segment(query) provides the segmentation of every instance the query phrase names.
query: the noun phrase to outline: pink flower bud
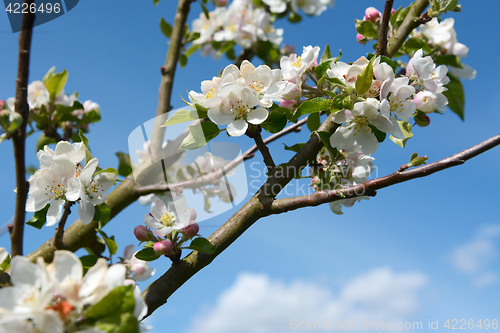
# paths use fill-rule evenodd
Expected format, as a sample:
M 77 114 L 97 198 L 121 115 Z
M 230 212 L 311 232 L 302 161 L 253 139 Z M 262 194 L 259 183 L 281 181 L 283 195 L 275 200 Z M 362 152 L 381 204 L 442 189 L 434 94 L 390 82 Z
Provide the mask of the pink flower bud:
M 153 248 L 156 254 L 169 254 L 173 249 L 173 245 L 171 241 L 167 239 L 168 240 L 165 240 L 158 242 L 155 243 Z
M 193 223 L 183 229 L 183 232 L 186 237 L 192 238 L 197 235 L 197 234 L 199 230 L 199 226 L 197 223 Z
M 374 22 L 379 18 L 381 14 L 377 9 L 373 7 L 370 7 L 365 10 L 365 20 L 368 20 Z
M 5 108 L 5 104 L 6 104 L 4 100 L 0 100 L 0 110 L 6 109 Z
M 224 7 L 228 5 L 228 0 L 213 0 L 214 5 L 218 7 Z
M 142 241 L 146 241 L 150 240 L 151 236 L 153 236 L 152 232 L 146 227 L 141 225 L 139 225 L 134 228 L 134 234 L 137 239 L 142 242 Z
M 146 273 L 147 269 L 145 265 L 141 263 L 132 263 L 131 266 L 131 271 L 137 274 L 138 275 L 142 275 Z
M 292 111 L 293 111 L 296 109 L 292 106 L 294 105 L 296 101 L 294 100 L 284 100 L 280 102 L 280 107 L 284 107 L 290 109 Z
M 358 32 L 356 38 L 358 43 L 364 43 L 362 42 L 360 41 L 362 40 L 366 37 L 360 34 Z

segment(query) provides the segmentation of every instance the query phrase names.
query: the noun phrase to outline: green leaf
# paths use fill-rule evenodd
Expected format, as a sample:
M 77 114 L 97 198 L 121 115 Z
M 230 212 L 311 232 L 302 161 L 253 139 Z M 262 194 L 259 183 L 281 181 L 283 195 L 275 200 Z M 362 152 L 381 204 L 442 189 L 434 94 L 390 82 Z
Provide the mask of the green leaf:
M 208 142 L 216 137 L 221 131 L 216 124 L 210 121 L 206 121 L 194 126 L 190 126 L 189 129 L 190 132 L 185 139 L 181 143 L 180 149 L 187 150 L 195 149 L 204 146 Z
M 346 96 L 342 95 L 338 95 L 333 98 L 330 110 L 333 113 L 346 108 L 350 108 L 346 105 Z
M 418 156 L 418 154 L 416 152 L 412 154 L 410 158 L 410 163 L 408 164 L 407 165 L 408 168 L 413 167 L 419 166 L 425 164 L 428 159 L 427 156 Z
M 131 310 L 130 307 L 130 302 L 128 299 L 134 300 L 134 287 L 130 285 L 128 286 L 120 286 L 113 289 L 102 299 L 95 304 L 89 307 L 84 316 L 87 318 L 96 319 L 105 317 L 111 314 L 116 310 L 125 310 L 119 312 L 133 312 L 133 305 Z
M 163 34 L 169 39 L 171 38 L 172 28 L 172 26 L 162 18 L 160 20 L 160 27 Z
M 187 63 L 188 59 L 186 55 L 184 54 L 180 54 L 179 58 L 179 62 L 181 66 L 181 67 L 185 67 Z
M 371 60 L 362 73 L 358 75 L 355 85 L 358 95 L 363 95 L 367 92 L 368 92 L 372 84 L 373 78 L 373 60 Z
M 412 137 L 413 136 L 412 132 L 412 128 L 410 124 L 401 120 L 398 120 L 398 123 L 401 130 L 405 137 L 404 139 L 400 139 L 395 137 L 392 135 L 390 137 L 391 140 L 395 143 L 403 148 L 404 148 L 408 139 Z
M 137 252 L 135 256 L 138 259 L 146 261 L 153 261 L 159 258 L 161 256 L 157 254 L 156 254 L 153 248 L 152 247 L 148 247 Z
M 192 240 L 191 243 L 188 248 L 194 250 L 208 254 L 212 254 L 214 253 L 216 249 L 216 245 L 212 245 L 208 240 L 202 237 L 199 237 Z
M 289 15 L 288 20 L 292 23 L 297 23 L 301 21 L 302 19 L 302 17 L 298 14 L 292 11 L 291 11 Z
M 154 5 L 156 6 L 159 2 L 161 0 L 153 0 Z
M 132 167 L 131 161 L 129 155 L 123 152 L 117 152 L 116 155 L 117 156 L 119 161 L 118 170 L 118 174 L 125 177 L 132 173 L 133 170 Z
M 201 7 L 202 7 L 203 13 L 204 13 L 207 20 L 210 20 L 210 17 L 209 12 L 205 5 L 202 3 L 200 3 Z
M 325 61 L 317 66 L 316 66 L 314 70 L 317 77 L 320 78 L 321 78 L 326 75 L 327 70 L 331 68 L 331 64 L 335 62 L 334 59 L 329 59 Z
M 99 219 L 99 229 L 100 229 L 106 225 L 109 221 L 110 217 L 110 210 L 109 205 L 108 207 L 106 203 L 99 204 L 101 205 L 96 206 L 99 210 L 100 214 Z M 112 236 L 113 240 L 115 239 Z
M 332 136 L 329 132 L 323 131 L 322 131 L 317 132 L 317 133 L 324 145 L 326 147 L 332 158 L 333 159 L 336 157 L 337 153 L 337 149 L 331 146 L 330 139 L 331 135 Z
M 102 173 L 115 173 L 113 174 L 118 175 L 118 170 L 117 170 L 113 168 L 109 167 L 109 168 L 98 170 L 100 171 L 95 172 L 93 176 L 95 176 Z
M 187 179 L 182 170 L 182 168 L 179 168 L 177 171 L 176 175 L 177 181 L 186 181 Z
M 48 79 L 52 76 L 55 71 L 56 66 L 53 66 L 53 67 L 49 69 L 49 70 L 44 76 L 42 80 L 44 84 L 45 84 Z
M 181 109 L 176 112 L 163 123 L 160 127 L 164 127 L 181 123 L 195 120 L 200 119 L 197 110 L 193 110 Z
M 378 141 L 379 142 L 383 142 L 385 139 L 387 135 L 386 133 L 381 131 L 373 125 L 369 124 L 369 126 L 372 130 L 372 131 L 376 137 Z
M 202 46 L 198 44 L 194 44 L 192 45 L 187 49 L 185 54 L 186 54 L 187 58 L 188 57 L 198 50 L 198 49 Z
M 285 144 L 284 143 L 285 148 L 283 149 L 295 152 L 299 152 L 303 147 L 306 143 L 298 143 L 292 146 L 288 146 Z
M 402 6 L 400 6 L 392 15 L 390 19 L 390 22 L 392 26 L 395 26 L 397 20 L 400 13 L 402 9 Z
M 378 36 L 378 29 L 376 25 L 372 22 L 368 20 L 355 20 L 356 24 L 356 31 L 360 34 L 366 37 L 371 38 L 377 38 Z
M 448 77 L 450 78 L 450 82 L 444 86 L 449 89 L 442 93 L 447 97 L 448 101 L 448 107 L 455 113 L 464 121 L 464 114 L 465 100 L 463 88 L 461 83 L 459 79 L 453 76 L 448 73 Z
M 208 196 L 204 195 L 204 210 L 208 213 L 212 213 L 212 211 L 210 211 L 211 203 L 211 201 Z
M 320 64 L 331 58 L 331 53 L 330 49 L 329 44 L 327 44 L 323 53 L 320 59 Z
M 54 100 L 57 95 L 61 92 L 64 87 L 66 83 L 68 74 L 66 70 L 63 70 L 63 72 L 51 75 L 44 83 L 50 95 L 50 100 Z
M 314 113 L 309 115 L 307 121 L 307 125 L 308 129 L 312 132 L 316 131 L 320 126 L 321 124 L 320 118 L 320 114 L 318 113 Z
M 295 111 L 291 120 L 292 122 L 296 123 L 300 117 L 307 114 L 329 110 L 331 105 L 332 100 L 328 99 L 320 98 L 315 98 L 313 99 L 304 101 Z
M 46 218 L 47 212 L 51 204 L 47 204 L 44 208 L 34 213 L 34 215 L 30 220 L 25 223 L 40 230 L 46 222 Z
M 102 331 L 108 333 L 138 333 L 140 332 L 138 320 L 130 313 L 121 313 L 117 312 L 112 315 L 107 317 L 102 318 L 96 321 L 94 326 L 97 330 Z
M 191 177 L 194 178 L 195 174 L 195 171 L 193 167 L 189 165 L 187 165 L 186 168 L 186 170 Z
M 82 265 L 84 270 L 84 274 L 85 274 L 87 270 L 96 264 L 98 259 L 99 259 L 99 256 L 93 255 L 86 255 L 79 258 L 82 263 Z
M 463 68 L 463 65 L 462 65 L 459 57 L 455 55 L 449 54 L 445 55 L 438 56 L 435 60 L 435 63 L 438 64 L 443 64 L 449 66 L 457 67 L 459 68 Z
M 261 124 L 262 128 L 271 133 L 277 133 L 281 131 L 286 125 L 288 120 L 286 116 L 283 111 L 277 109 L 275 110 L 270 112 L 268 118 L 262 123 Z
M 37 152 L 41 150 L 43 150 L 45 145 L 54 144 L 58 142 L 54 139 L 50 137 L 45 136 L 45 135 L 46 134 L 42 133 L 39 138 L 36 145 L 36 150 Z
M 406 53 L 410 54 L 420 49 L 422 49 L 424 53 L 428 54 L 432 52 L 431 51 L 427 43 L 423 40 L 419 38 L 409 38 L 405 43 L 404 45 L 404 49 Z
M 98 232 L 103 238 L 107 246 L 110 253 L 110 255 L 115 255 L 118 247 L 114 239 L 114 236 L 108 237 L 102 230 L 98 230 Z M 102 218 L 102 213 L 103 213 L 101 209 L 101 220 Z M 109 217 L 108 215 L 108 219 L 109 221 Z
M 85 156 L 84 167 L 93 157 L 88 147 L 88 140 L 83 133 L 82 130 L 79 130 L 79 135 L 86 148 L 85 151 Z
M 7 256 L 1 264 L 0 262 L 0 273 L 2 273 L 10 267 L 11 260 L 10 255 L 7 255 Z

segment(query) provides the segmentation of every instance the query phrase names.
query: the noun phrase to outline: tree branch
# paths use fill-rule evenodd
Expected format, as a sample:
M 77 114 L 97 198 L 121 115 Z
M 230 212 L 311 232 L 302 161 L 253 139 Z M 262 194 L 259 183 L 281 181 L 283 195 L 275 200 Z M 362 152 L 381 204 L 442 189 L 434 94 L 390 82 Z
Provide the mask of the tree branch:
M 422 22 L 419 17 L 423 12 L 428 5 L 428 0 L 417 0 L 412 4 L 408 13 L 403 22 L 390 40 L 388 44 L 387 52 L 387 56 L 391 58 L 393 57 L 404 43 L 406 39 L 413 30 L 419 26 Z
M 272 203 L 271 214 L 277 214 L 305 207 L 315 206 L 344 199 L 357 197 L 366 195 L 373 196 L 376 190 L 380 189 L 413 179 L 427 176 L 439 171 L 462 164 L 466 161 L 500 144 L 500 134 L 499 134 L 472 147 L 463 151 L 441 160 L 412 169 L 404 171 L 397 171 L 387 176 L 367 181 L 367 182 L 339 190 L 319 191 L 312 194 L 296 197 L 276 200 Z
M 164 120 L 161 116 L 167 113 L 171 108 L 171 97 L 176 67 L 178 62 L 183 41 L 185 27 L 190 9 L 190 4 L 195 0 L 179 0 L 173 26 L 165 63 L 161 70 L 162 77 L 159 89 L 159 97 L 155 122 L 151 139 L 151 146 L 153 154 L 161 149 L 165 131 L 165 127 L 160 127 Z
M 382 55 L 387 56 L 387 44 L 388 26 L 390 21 L 391 13 L 393 5 L 394 0 L 386 0 L 380 29 L 377 48 L 374 55 Z
M 33 26 L 35 15 L 29 12 L 23 15 L 22 28 L 19 38 L 18 72 L 16 82 L 16 88 L 15 111 L 21 114 L 23 121 L 12 137 L 16 172 L 16 185 L 17 189 L 13 229 L 11 233 L 11 256 L 23 255 L 23 240 L 25 217 L 25 209 L 28 190 L 28 185 L 26 181 L 25 156 L 25 149 L 26 129 L 29 113 L 29 106 L 27 100 L 27 87 L 28 83 L 31 45 Z M 25 3 L 29 6 L 34 3 L 34 0 L 25 0 Z
M 57 227 L 56 226 L 56 231 L 54 237 L 54 245 L 53 243 L 54 249 L 60 250 L 58 249 L 64 249 L 63 237 L 65 224 L 71 212 L 71 206 L 75 203 L 73 202 L 66 202 L 64 206 L 64 211 L 61 219 Z
M 277 167 L 257 193 L 225 223 L 208 238 L 211 243 L 217 245 L 215 253 L 209 255 L 195 251 L 191 252 L 188 256 L 179 262 L 173 264 L 167 272 L 144 290 L 143 296 L 148 306 L 148 316 L 159 307 L 182 285 L 201 269 L 209 264 L 255 222 L 262 217 L 267 215 L 275 196 L 279 193 L 284 186 L 307 165 L 315 160 L 317 154 L 323 145 L 318 135 L 313 134 L 303 148 L 283 167 Z M 332 114 L 323 123 L 318 130 L 333 133 L 339 126 L 332 121 Z
M 215 253 L 210 255 L 194 251 L 181 261 L 172 265 L 168 271 L 144 290 L 143 296 L 148 306 L 148 316 L 164 303 L 175 291 L 200 270 L 209 264 L 257 220 L 263 217 L 307 206 L 314 206 L 324 203 L 357 196 L 363 191 L 364 195 L 373 194 L 375 190 L 389 186 L 415 178 L 422 177 L 453 166 L 462 164 L 467 160 L 479 154 L 500 144 L 500 134 L 462 152 L 445 159 L 407 171 L 395 173 L 391 175 L 366 182 L 366 183 L 344 189 L 343 198 L 338 196 L 338 191 L 330 191 L 318 192 L 309 196 L 294 198 L 297 202 L 287 202 L 288 199 L 283 199 L 266 201 L 259 195 L 254 196 L 223 225 L 208 238 L 211 243 L 217 245 Z M 310 149 L 303 150 L 295 155 L 293 159 L 289 161 L 288 166 L 295 166 L 300 162 L 305 163 L 311 156 L 315 157 L 321 145 L 317 136 L 313 135 L 306 145 Z M 331 133 L 336 129 L 329 117 L 320 128 Z M 269 179 L 261 188 L 261 194 L 264 187 L 274 184 L 273 179 Z M 287 179 L 276 181 L 280 183 L 285 183 Z

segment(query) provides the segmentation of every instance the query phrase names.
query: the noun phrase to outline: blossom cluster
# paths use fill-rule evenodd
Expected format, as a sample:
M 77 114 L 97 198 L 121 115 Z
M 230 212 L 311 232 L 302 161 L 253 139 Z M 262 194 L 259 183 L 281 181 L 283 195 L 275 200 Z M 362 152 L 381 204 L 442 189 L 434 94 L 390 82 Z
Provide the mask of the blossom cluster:
M 323 149 L 317 157 L 317 163 L 310 170 L 312 178 L 311 183 L 312 188 L 316 191 L 333 190 L 339 190 L 345 187 L 357 185 L 365 182 L 374 169 L 373 164 L 374 158 L 363 153 L 358 145 L 354 145 L 348 149 L 335 151 L 335 153 L 330 154 L 327 149 Z M 342 214 L 342 206 L 349 207 L 353 206 L 356 201 L 370 198 L 365 196 L 359 196 L 355 198 L 337 200 L 330 203 L 330 209 L 336 214 Z
M 108 267 L 105 259 L 100 258 L 93 267 L 90 267 L 85 275 L 82 264 L 79 258 L 71 252 L 62 250 L 55 252 L 53 262 L 46 266 L 42 258 L 38 258 L 35 264 L 25 257 L 17 256 L 12 259 L 11 266 L 11 286 L 0 288 L 0 331 L 11 332 L 52 332 L 56 333 L 71 332 L 96 332 L 107 331 L 111 327 L 117 328 L 127 325 L 127 332 L 139 332 L 140 328 L 138 322 L 147 314 L 147 306 L 141 296 L 140 291 L 133 280 L 126 280 L 126 266 L 122 264 L 116 264 Z
M 77 92 L 70 95 L 66 94 L 64 88 L 67 79 L 68 73 L 64 71 L 60 73 L 54 73 L 55 68 L 51 68 L 41 81 L 37 80 L 28 85 L 27 98 L 29 109 L 29 116 L 28 120 L 30 127 L 45 131 L 44 135 L 57 141 L 62 139 L 66 140 L 73 139 L 78 136 L 79 131 L 87 132 L 89 124 L 100 120 L 100 108 L 98 104 L 89 100 L 82 103 L 78 100 L 78 96 Z M 10 133 L 18 127 L 21 122 L 21 118 L 15 111 L 15 97 L 10 97 L 6 101 L 0 100 L 0 126 L 5 133 L 0 136 L 0 142 L 5 139 L 10 137 Z
M 227 66 L 220 77 L 214 77 L 211 81 L 207 80 L 201 83 L 201 93 L 190 91 L 189 96 L 190 100 L 194 103 L 208 109 L 208 118 L 217 125 L 227 125 L 227 133 L 231 136 L 241 136 L 248 130 L 248 124 L 260 124 L 266 120 L 269 113 L 267 108 L 271 107 L 274 101 L 278 101 L 291 89 L 283 78 L 283 72 L 278 69 L 272 69 L 265 65 L 256 67 L 248 61 L 243 61 L 239 69 L 235 64 Z
M 465 45 L 458 42 L 455 29 L 454 28 L 454 18 L 448 18 L 440 22 L 434 17 L 419 29 L 413 31 L 411 35 L 413 37 L 425 39 L 431 49 L 436 49 L 436 56 L 443 55 L 455 55 L 461 60 L 468 55 L 469 48 Z M 460 62 L 459 66 L 448 65 L 450 74 L 458 78 L 467 79 L 474 79 L 476 75 L 476 71 L 468 65 Z
M 231 42 L 233 41 L 244 49 L 250 49 L 258 41 L 268 41 L 278 46 L 282 41 L 283 29 L 276 29 L 272 24 L 272 16 L 262 8 L 255 7 L 251 0 L 235 0 L 227 7 L 217 7 L 214 11 L 210 12 L 208 19 L 203 12 L 199 18 L 193 21 L 192 26 L 192 30 L 200 34 L 199 38 L 192 43 L 202 45 L 202 53 L 205 55 L 210 54 L 212 50 L 211 42 Z
M 193 208 L 187 207 L 187 202 L 185 197 L 181 197 L 174 201 L 168 201 L 166 205 L 160 198 L 152 195 L 150 213 L 144 216 L 144 222 L 147 227 L 140 225 L 134 229 L 134 233 L 137 239 L 141 242 L 146 242 L 145 248 L 151 248 L 156 256 L 165 255 L 173 255 L 180 252 L 180 248 L 184 243 L 198 234 L 199 226 L 195 221 L 197 217 L 197 213 Z
M 82 223 L 87 224 L 92 221 L 95 211 L 95 206 L 103 203 L 109 194 L 107 192 L 116 181 L 116 172 L 96 172 L 98 165 L 98 158 L 91 158 L 83 167 L 80 163 L 85 157 L 87 148 L 83 142 L 74 143 L 72 144 L 66 141 L 60 141 L 53 150 L 47 146 L 36 154 L 40 163 L 40 168 L 29 179 L 29 188 L 26 211 L 31 212 L 40 211 L 50 204 L 46 215 L 47 225 L 51 226 L 58 222 L 62 216 L 64 203 L 79 201 L 79 217 Z

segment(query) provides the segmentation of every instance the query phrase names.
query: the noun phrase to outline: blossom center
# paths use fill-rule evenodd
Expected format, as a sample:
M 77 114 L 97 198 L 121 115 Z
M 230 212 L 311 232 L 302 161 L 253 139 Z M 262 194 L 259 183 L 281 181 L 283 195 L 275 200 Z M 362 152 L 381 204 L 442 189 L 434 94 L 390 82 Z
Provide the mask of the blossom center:
M 237 101 L 231 105 L 231 112 L 235 115 L 235 119 L 245 118 L 247 115 L 249 111 L 249 106 L 248 104 L 244 104 L 242 100 L 239 100 Z
M 162 216 L 160 220 L 166 227 L 171 227 L 174 225 L 175 221 L 175 216 L 167 211 L 162 215 Z
M 215 93 L 215 89 L 213 88 L 211 88 L 210 91 L 207 92 L 205 96 L 208 99 L 214 98 L 213 97 Z
M 354 119 L 350 121 L 349 130 L 353 130 L 353 135 L 356 136 L 364 127 L 366 131 L 366 132 L 370 132 L 371 130 L 368 125 L 370 125 L 369 124 L 365 116 L 361 116 L 359 115 L 354 117 Z
M 249 85 L 252 89 L 258 93 L 259 93 L 263 90 L 265 86 L 264 82 L 258 82 L 257 80 L 253 80 L 252 82 L 253 83 Z
M 302 58 L 299 56 L 296 61 L 291 64 L 292 67 L 297 68 L 301 68 L 302 66 Z

